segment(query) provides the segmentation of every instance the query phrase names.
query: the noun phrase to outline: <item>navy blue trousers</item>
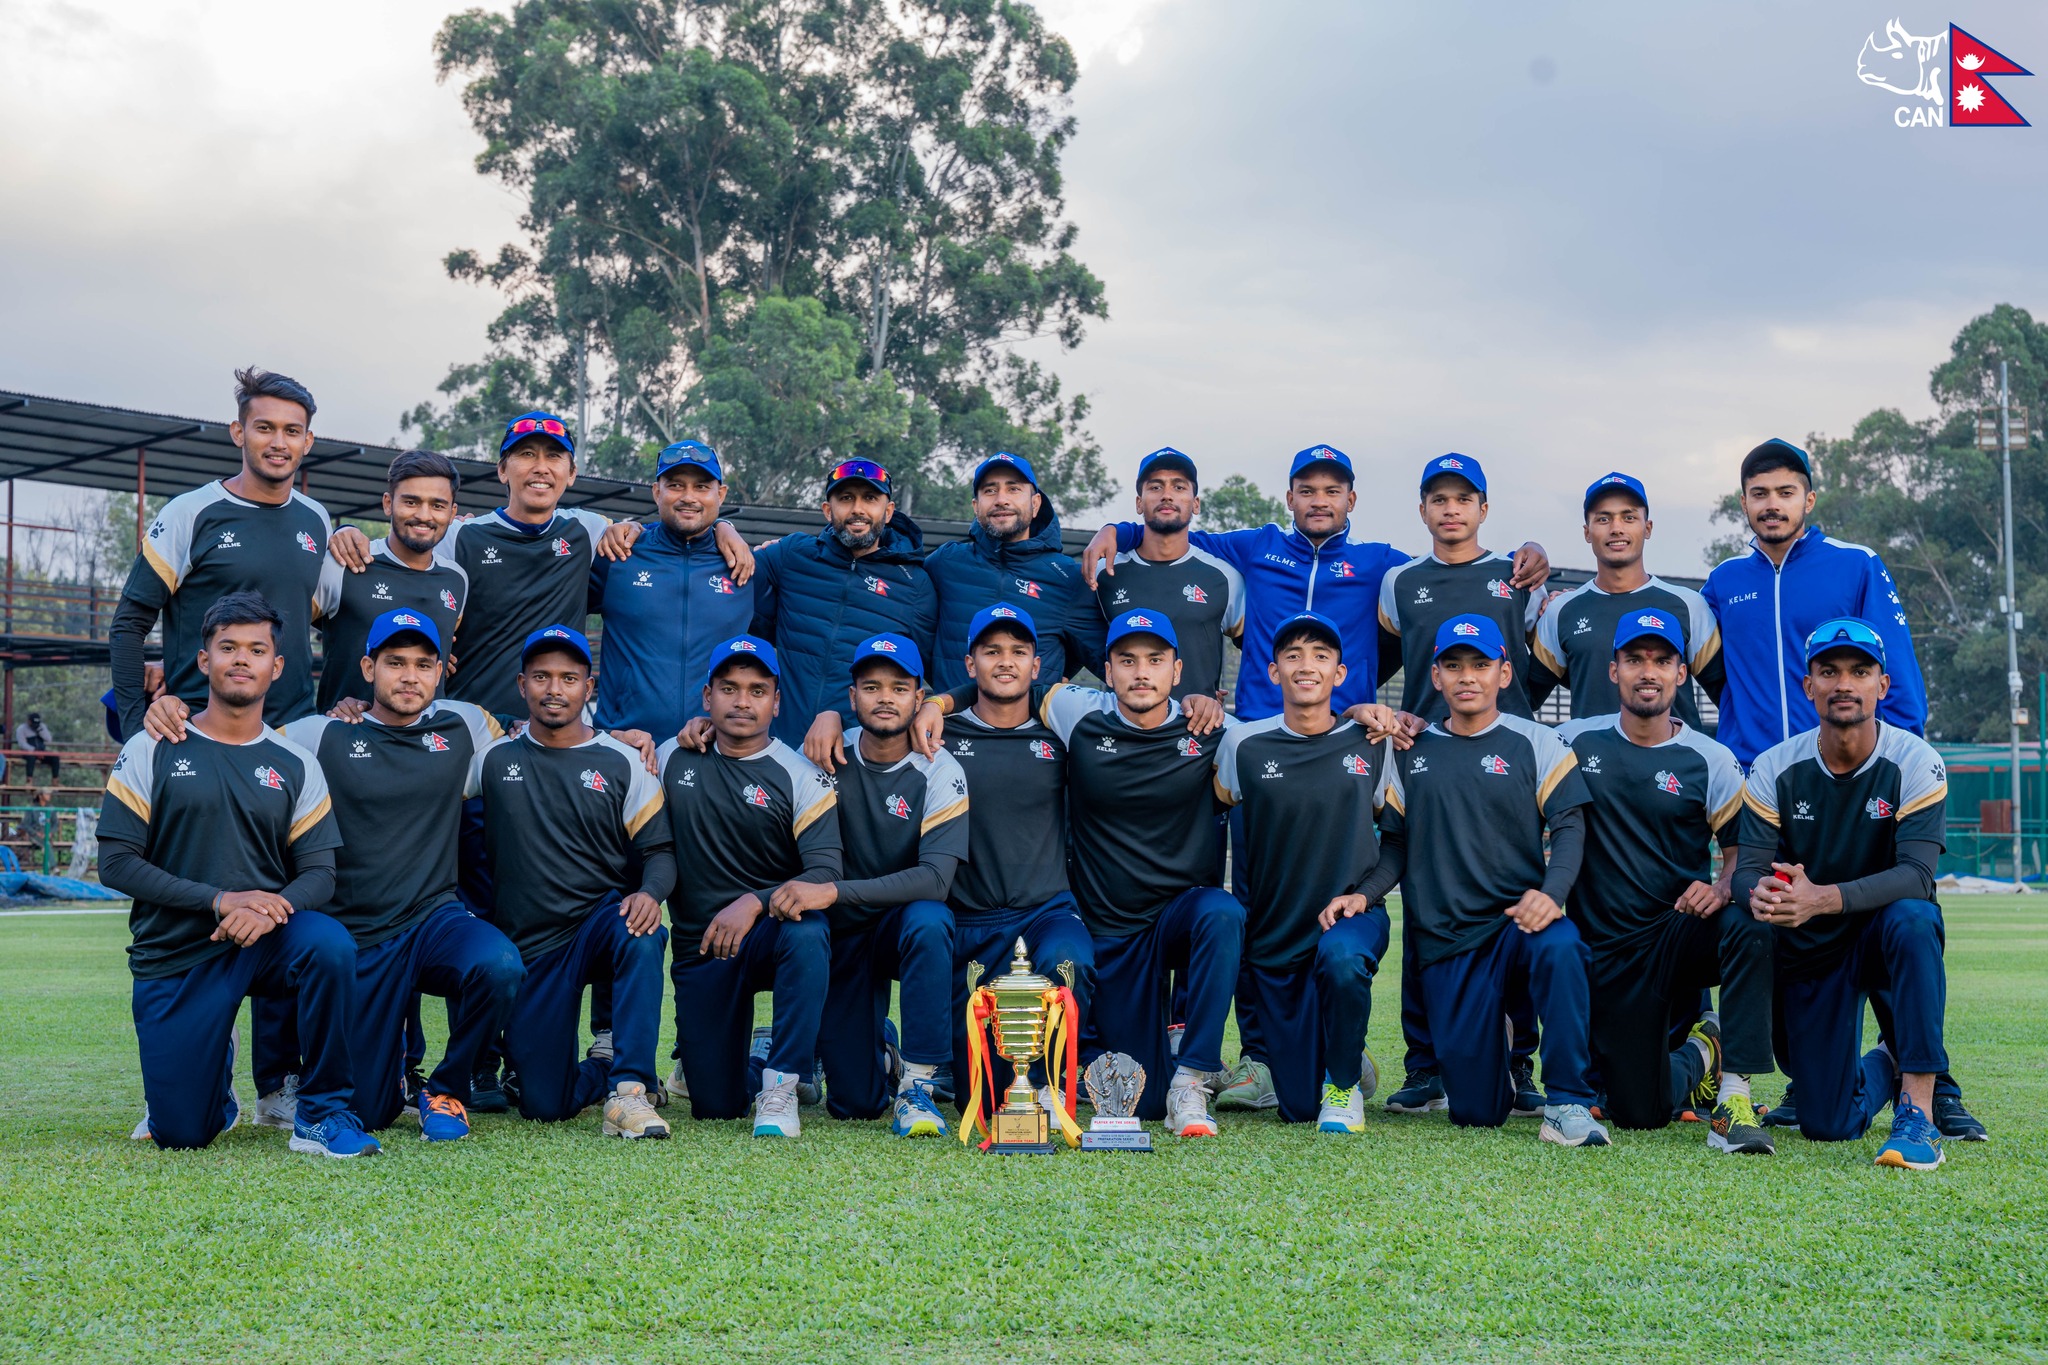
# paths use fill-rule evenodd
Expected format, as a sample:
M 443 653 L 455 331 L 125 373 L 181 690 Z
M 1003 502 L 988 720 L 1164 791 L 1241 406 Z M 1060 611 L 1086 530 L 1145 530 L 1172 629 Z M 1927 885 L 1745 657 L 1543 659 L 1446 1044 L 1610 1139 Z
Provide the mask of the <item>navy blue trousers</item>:
M 133 981 L 132 1001 L 152 1137 L 160 1148 L 202 1148 L 223 1130 L 232 1080 L 230 1046 L 234 1020 L 244 997 L 281 1000 L 292 1013 L 308 1052 L 301 1075 L 298 1116 L 311 1126 L 347 1109 L 354 1087 L 349 1046 L 357 951 L 347 931 L 329 915 L 301 910 L 248 948 L 234 948 L 180 975 Z
M 1943 1038 L 1946 987 L 1943 959 L 1945 932 L 1940 908 L 1929 900 L 1900 900 L 1869 913 L 1850 917 L 1856 935 L 1842 961 L 1823 975 L 1777 982 L 1777 1012 L 1783 1024 L 1802 1135 L 1825 1141 L 1858 1139 L 1898 1091 L 1893 1061 L 1876 1050 L 1859 1058 L 1865 997 L 1879 989 L 1890 991 L 1894 1029 L 1889 1041 L 1899 1073 L 1941 1073 L 1948 1067 Z
M 1260 1020 L 1280 1116 L 1284 1122 L 1309 1122 L 1318 1118 L 1322 1078 L 1346 1088 L 1360 1083 L 1362 1053 L 1370 1019 L 1372 982 L 1390 941 L 1390 920 L 1383 905 L 1375 905 L 1365 914 L 1340 919 L 1320 936 L 1313 959 L 1298 969 L 1283 972 L 1245 964 L 1238 980 L 1238 1008 L 1241 1021 L 1248 1008 Z
M 1009 971 L 1017 941 L 1023 939 L 1033 970 L 1059 984 L 1066 984 L 1059 966 L 1070 964 L 1078 1013 L 1084 1025 L 1091 1015 L 1096 979 L 1094 944 L 1071 894 L 1063 892 L 1038 906 L 990 916 L 956 917 L 950 1007 L 956 1101 L 963 1112 L 971 1097 L 967 1087 L 970 1075 L 965 1020 L 968 969 L 973 962 L 982 965 L 984 981 Z M 1008 1086 L 1011 1077 L 1004 1063 L 997 1062 L 997 1092 Z M 1044 1061 L 1032 1065 L 1033 1083 L 1047 1083 Z
M 1420 949 L 1410 950 L 1404 925 L 1401 979 L 1401 1018 L 1404 1038 L 1406 1071 L 1435 1073 L 1440 1070 L 1424 1003 L 1420 973 Z M 1538 1044 L 1536 1009 L 1526 989 L 1515 983 L 1508 999 L 1507 1014 L 1514 1024 L 1515 1034 L 1512 1055 L 1517 1061 L 1526 1060 L 1535 1054 Z
M 1513 1101 L 1504 1024 L 1508 1002 L 1517 988 L 1528 993 L 1542 1028 L 1542 1078 L 1548 1104 L 1592 1103 L 1595 1097 L 1589 1082 L 1589 952 L 1572 921 L 1560 918 L 1533 935 L 1508 922 L 1482 946 L 1450 956 L 1422 969 L 1422 992 L 1453 1124 L 1495 1127 L 1505 1122 Z
M 1191 888 L 1165 903 L 1151 927 L 1126 937 L 1094 937 L 1094 992 L 1084 1025 L 1081 1053 L 1084 1064 L 1104 1052 L 1122 1052 L 1136 1059 L 1146 1072 L 1146 1085 L 1138 1110 L 1139 1117 L 1157 1120 L 1165 1115 L 1165 1093 L 1177 1064 L 1201 1072 L 1220 1072 L 1223 1035 L 1239 973 L 1246 913 L 1241 902 L 1220 888 Z M 1169 1049 L 1170 1008 L 1169 973 L 1183 973 L 1188 983 L 1185 1029 L 1177 1059 Z
M 389 1126 L 402 1108 L 408 1020 L 416 1020 L 420 993 L 446 998 L 451 1031 L 442 1060 L 426 1083 L 427 1090 L 469 1103 L 472 1070 L 479 1048 L 503 1029 L 527 972 L 515 947 L 499 930 L 473 916 L 463 904 L 453 902 L 437 907 L 418 925 L 357 953 L 355 1020 L 350 1042 L 356 1082 L 353 1109 L 370 1132 Z
M 677 1048 L 688 1086 L 693 1117 L 706 1120 L 743 1118 L 759 1088 L 760 1066 L 749 1058 L 757 993 L 769 991 L 772 999 L 772 1029 L 767 1068 L 808 1078 L 815 1060 L 830 975 L 833 948 L 827 916 L 814 910 L 791 922 L 763 914 L 742 940 L 738 953 L 726 960 L 699 954 L 695 943 L 678 948 L 672 966 Z M 880 1035 L 877 1025 L 874 1047 L 879 1055 Z
M 906 1062 L 939 1067 L 951 1059 L 950 991 L 948 984 L 954 958 L 954 920 L 944 903 L 922 899 L 887 911 L 854 932 L 834 932 L 831 939 L 830 974 L 817 1040 L 818 1055 L 829 1080 L 827 1110 L 836 1118 L 872 1119 L 887 1111 L 893 1099 L 884 1065 L 882 1029 L 888 1014 L 892 982 L 900 981 L 900 1051 Z
M 662 990 L 661 971 L 668 935 L 663 926 L 644 936 L 631 935 L 619 910 L 621 896 L 614 891 L 590 909 L 569 943 L 526 963 L 526 976 L 504 1025 L 506 1059 L 520 1077 L 519 1110 L 524 1117 L 544 1121 L 564 1120 L 605 1097 L 620 1082 L 639 1082 L 652 1094 L 657 1080 L 655 1062 Z M 582 1058 L 579 1033 L 585 987 L 606 980 L 615 988 L 614 1055 L 611 1060 Z

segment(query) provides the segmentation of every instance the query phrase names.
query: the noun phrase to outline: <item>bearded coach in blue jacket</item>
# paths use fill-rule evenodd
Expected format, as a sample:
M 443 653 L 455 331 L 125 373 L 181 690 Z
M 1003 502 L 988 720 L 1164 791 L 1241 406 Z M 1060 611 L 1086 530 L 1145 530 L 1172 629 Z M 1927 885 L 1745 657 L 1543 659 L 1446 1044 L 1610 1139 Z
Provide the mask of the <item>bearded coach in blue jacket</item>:
M 949 690 L 967 684 L 968 627 L 977 612 L 1000 601 L 1026 602 L 1039 626 L 1040 679 L 1049 684 L 1085 669 L 1101 669 L 1106 624 L 1077 562 L 1062 552 L 1061 528 L 1055 509 L 1037 486 L 1035 472 L 1026 458 L 1001 451 L 982 462 L 973 474 L 974 520 L 968 538 L 933 550 L 925 565 L 939 595 L 938 648 L 929 665 L 939 686 Z

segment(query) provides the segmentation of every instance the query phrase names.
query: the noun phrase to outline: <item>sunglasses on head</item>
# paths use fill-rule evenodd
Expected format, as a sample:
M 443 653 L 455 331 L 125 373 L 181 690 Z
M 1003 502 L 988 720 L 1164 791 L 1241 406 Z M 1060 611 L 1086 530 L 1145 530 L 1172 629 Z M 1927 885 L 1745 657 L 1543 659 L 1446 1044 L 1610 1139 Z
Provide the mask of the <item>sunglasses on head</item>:
M 559 437 L 566 437 L 568 433 L 565 424 L 559 420 L 551 418 L 521 418 L 510 424 L 507 434 L 512 437 L 537 432 Z
M 880 483 L 889 479 L 886 470 L 872 462 L 864 460 L 851 460 L 840 463 L 831 470 L 828 477 L 828 483 L 835 483 L 843 479 L 858 478 Z
M 1807 651 L 1809 656 L 1830 645 L 1847 644 L 1869 648 L 1879 657 L 1883 657 L 1883 640 L 1873 628 L 1860 621 L 1842 619 L 1824 623 L 1807 638 Z

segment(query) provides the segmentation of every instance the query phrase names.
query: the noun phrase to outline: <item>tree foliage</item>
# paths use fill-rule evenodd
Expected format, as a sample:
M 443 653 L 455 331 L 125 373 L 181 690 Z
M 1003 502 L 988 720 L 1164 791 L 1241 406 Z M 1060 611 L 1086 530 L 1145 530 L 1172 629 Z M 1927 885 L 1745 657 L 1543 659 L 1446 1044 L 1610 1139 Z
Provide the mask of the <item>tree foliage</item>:
M 2048 412 L 2048 327 L 2013 305 L 2000 305 L 1961 328 L 1947 360 L 1933 370 L 1929 388 L 1940 409 L 1930 418 L 1913 421 L 1891 407 L 1870 413 L 1844 439 L 1809 438 L 1818 495 L 1814 520 L 1833 535 L 1878 549 L 1898 584 L 1930 694 L 1930 735 L 1954 741 L 2003 739 L 2008 734 L 2005 627 L 1997 605 L 2003 594 L 2002 482 L 1999 453 L 1975 446 L 1979 413 L 1996 408 L 1998 362 L 2008 363 L 2012 403 L 2030 416 L 2030 439 L 2012 450 L 2017 599 L 2028 627 L 2018 636 L 2027 696 L 2048 663 L 2048 471 L 2039 425 Z M 1711 562 L 1747 547 L 1743 531 L 1715 544 Z M 1738 500 L 1731 494 L 1717 508 L 1716 519 L 1743 526 Z
M 518 0 L 505 15 L 475 9 L 449 17 L 436 39 L 439 74 L 464 79 L 463 105 L 485 145 L 476 166 L 524 197 L 523 242 L 448 256 L 448 272 L 505 294 L 484 361 L 453 367 L 435 402 L 406 413 L 405 423 L 447 446 L 479 440 L 493 415 L 535 403 L 588 412 L 594 463 L 629 473 L 650 447 L 686 435 L 731 439 L 746 498 L 796 498 L 816 488 L 826 462 L 860 452 L 903 468 L 903 501 L 915 510 L 964 507 L 964 471 L 992 448 L 1033 446 L 1049 492 L 1075 510 L 1109 493 L 1099 454 L 1081 426 L 1086 402 L 1061 396 L 1057 377 L 1011 353 L 1015 342 L 1045 335 L 1072 349 L 1089 319 L 1107 316 L 1102 285 L 1072 254 L 1058 162 L 1075 129 L 1066 105 L 1077 71 L 1071 49 L 1017 0 Z
M 1220 531 L 1276 524 L 1287 525 L 1290 519 L 1283 502 L 1266 496 L 1257 486 L 1241 474 L 1232 474 L 1219 485 L 1203 493 L 1199 524 L 1203 529 Z

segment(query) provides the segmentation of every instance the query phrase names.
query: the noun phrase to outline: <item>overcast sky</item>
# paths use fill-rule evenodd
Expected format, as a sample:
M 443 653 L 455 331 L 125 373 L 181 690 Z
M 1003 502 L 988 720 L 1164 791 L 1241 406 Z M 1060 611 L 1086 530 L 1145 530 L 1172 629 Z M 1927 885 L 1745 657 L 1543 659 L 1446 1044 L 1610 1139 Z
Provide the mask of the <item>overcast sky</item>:
M 1696 574 L 1712 507 L 1744 450 L 1765 436 L 1844 432 L 1873 406 L 1929 412 L 1925 378 L 1962 322 L 2002 300 L 2047 309 L 2048 259 L 2033 228 L 2048 209 L 2048 79 L 2010 78 L 1999 87 L 2042 128 L 1898 129 L 1893 110 L 1921 103 L 1858 82 L 1858 49 L 1893 16 L 1917 35 L 1957 22 L 2032 70 L 2048 72 L 2048 8 L 2015 0 L 1914 11 L 1868 3 L 1640 5 L 1363 4 L 1353 0 L 1050 0 L 1041 7 L 1083 56 L 1067 185 L 1080 256 L 1106 281 L 1111 316 L 1056 367 L 1095 403 L 1094 428 L 1120 481 L 1147 449 L 1174 443 L 1197 457 L 1208 482 L 1239 471 L 1277 492 L 1293 450 L 1323 440 L 1347 450 L 1361 470 L 1361 529 L 1419 551 L 1413 480 L 1425 457 L 1454 448 L 1486 462 L 1496 545 L 1540 537 L 1560 563 L 1590 564 L 1577 524 L 1584 484 L 1617 466 L 1648 482 L 1658 527 L 1652 566 Z M 243 0 L 0 0 L 0 299 L 0 386 L 200 417 L 226 415 L 229 369 L 256 360 L 313 384 L 324 434 L 383 441 L 454 362 L 478 356 L 496 298 L 445 279 L 438 261 L 453 246 L 491 248 L 515 236 L 516 200 L 472 170 L 477 146 L 452 87 L 433 82 L 429 40 L 447 6 L 408 0 L 294 6 Z

